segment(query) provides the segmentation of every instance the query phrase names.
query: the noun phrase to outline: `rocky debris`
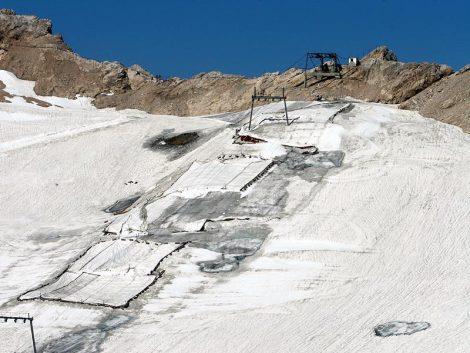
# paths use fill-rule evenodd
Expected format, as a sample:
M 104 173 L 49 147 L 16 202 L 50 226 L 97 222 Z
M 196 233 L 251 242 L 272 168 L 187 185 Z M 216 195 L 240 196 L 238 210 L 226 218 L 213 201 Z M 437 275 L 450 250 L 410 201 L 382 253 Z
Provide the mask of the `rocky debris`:
M 175 78 L 164 80 L 151 74 L 136 64 L 128 68 L 116 62 L 101 62 L 85 59 L 72 52 L 60 35 L 52 35 L 52 22 L 32 16 L 16 15 L 12 10 L 0 10 L 0 68 L 13 72 L 18 78 L 36 81 L 35 92 L 40 95 L 53 95 L 72 98 L 78 95 L 93 97 L 95 106 L 99 108 L 114 107 L 118 109 L 133 108 L 153 113 L 186 116 L 211 114 L 244 110 L 250 106 L 253 87 L 268 94 L 278 93 L 284 87 L 290 100 L 314 100 L 318 98 L 335 99 L 348 96 L 368 101 L 397 104 L 403 103 L 453 73 L 449 66 L 427 63 L 399 63 L 395 54 L 385 46 L 378 47 L 361 59 L 361 66 L 344 66 L 341 79 L 310 79 L 305 89 L 303 70 L 294 68 L 281 73 L 268 73 L 256 78 L 252 78 L 215 72 L 203 73 L 186 80 Z M 444 103 L 443 107 L 433 103 L 417 103 L 409 102 L 403 107 L 416 106 L 426 115 L 448 122 L 461 124 L 462 109 L 460 103 L 445 102 L 440 95 L 435 95 L 436 102 Z M 459 88 L 462 95 L 469 91 Z
M 29 97 L 23 96 L 23 100 L 24 98 L 26 102 L 29 103 L 35 104 L 42 107 L 48 107 L 53 106 L 53 105 L 47 102 L 33 97 Z
M 374 331 L 377 336 L 384 337 L 394 336 L 401 335 L 410 335 L 414 333 L 428 329 L 431 325 L 427 322 L 414 322 L 396 321 L 392 321 L 382 324 L 378 325 L 374 327 Z
M 465 132 L 470 133 L 470 65 L 468 65 L 456 73 L 438 81 L 421 92 L 398 106 L 403 109 L 418 110 L 423 116 L 436 119 L 451 124 L 461 127 Z

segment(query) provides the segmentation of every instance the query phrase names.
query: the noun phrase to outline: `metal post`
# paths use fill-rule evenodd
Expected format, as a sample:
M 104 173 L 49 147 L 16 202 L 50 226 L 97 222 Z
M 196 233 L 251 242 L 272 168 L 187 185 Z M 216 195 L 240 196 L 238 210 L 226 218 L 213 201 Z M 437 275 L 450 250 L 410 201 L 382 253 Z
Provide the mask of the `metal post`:
M 288 114 L 287 110 L 286 99 L 285 92 L 285 88 L 283 88 L 283 97 L 285 112 L 286 118 L 286 122 L 288 126 L 289 124 Z
M 33 320 L 32 316 L 29 320 L 30 322 L 30 326 L 32 339 L 33 347 L 33 352 L 36 353 L 37 353 L 35 339 L 33 327 Z
M 307 75 L 308 59 L 308 54 L 307 52 L 306 57 L 304 72 L 304 88 L 308 87 L 307 86 Z
M 251 128 L 252 119 L 254 104 L 254 96 L 252 96 L 252 101 L 250 113 L 249 127 L 248 129 L 250 132 Z

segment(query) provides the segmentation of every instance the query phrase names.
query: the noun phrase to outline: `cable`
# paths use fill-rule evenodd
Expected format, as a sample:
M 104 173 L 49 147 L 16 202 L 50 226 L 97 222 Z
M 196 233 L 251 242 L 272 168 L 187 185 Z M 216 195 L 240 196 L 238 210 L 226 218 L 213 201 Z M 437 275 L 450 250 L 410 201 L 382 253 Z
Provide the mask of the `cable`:
M 295 65 L 300 62 L 300 61 L 305 59 L 305 54 L 304 54 L 299 58 L 298 58 L 294 63 L 287 67 L 282 72 L 286 71 L 291 68 L 295 68 Z

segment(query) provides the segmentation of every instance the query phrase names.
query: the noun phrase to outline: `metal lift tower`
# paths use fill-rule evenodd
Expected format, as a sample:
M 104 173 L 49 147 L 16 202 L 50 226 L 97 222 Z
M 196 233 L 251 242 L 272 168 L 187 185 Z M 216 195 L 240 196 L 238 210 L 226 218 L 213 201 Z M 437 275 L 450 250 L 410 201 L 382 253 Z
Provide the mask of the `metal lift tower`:
M 309 79 L 309 75 L 308 70 L 315 68 L 315 71 L 310 76 L 318 78 L 328 77 L 332 77 L 341 78 L 341 73 L 342 69 L 337 53 L 307 52 L 306 57 L 304 71 L 304 87 L 307 87 L 307 80 Z M 325 59 L 330 62 L 325 64 Z
M 33 317 L 29 316 L 29 313 L 27 316 L 15 315 L 10 315 L 0 314 L 0 320 L 3 319 L 6 323 L 8 320 L 12 320 L 16 323 L 19 320 L 24 322 L 22 323 L 26 323 L 26 321 L 29 321 L 31 333 L 33 348 L 33 353 L 37 353 L 35 339 L 33 327 Z
M 254 92 L 252 96 L 252 100 L 251 107 L 249 125 L 248 130 L 251 130 L 252 119 L 253 115 L 254 103 L 256 101 L 269 101 L 274 102 L 283 101 L 284 103 L 284 108 L 285 114 L 286 124 L 289 125 L 289 121 L 286 101 L 287 97 L 285 94 L 285 88 L 282 89 L 282 95 L 278 96 L 276 96 L 264 94 L 264 91 L 260 92 L 260 94 L 257 94 L 256 88 L 255 86 L 254 91 Z

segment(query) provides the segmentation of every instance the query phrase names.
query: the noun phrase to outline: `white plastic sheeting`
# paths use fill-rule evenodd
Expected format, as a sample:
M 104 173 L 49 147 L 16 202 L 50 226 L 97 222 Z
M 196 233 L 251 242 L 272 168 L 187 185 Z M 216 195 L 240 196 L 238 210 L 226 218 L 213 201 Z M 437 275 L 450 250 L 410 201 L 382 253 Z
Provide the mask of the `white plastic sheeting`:
M 156 274 L 152 272 L 164 258 L 181 245 L 175 244 L 164 244 L 160 245 L 134 241 L 116 240 L 114 241 L 105 241 L 97 244 L 90 248 L 83 256 L 78 259 L 55 281 L 38 289 L 25 294 L 20 299 L 36 299 L 36 298 L 102 305 L 106 305 L 115 307 L 122 306 L 156 280 Z

